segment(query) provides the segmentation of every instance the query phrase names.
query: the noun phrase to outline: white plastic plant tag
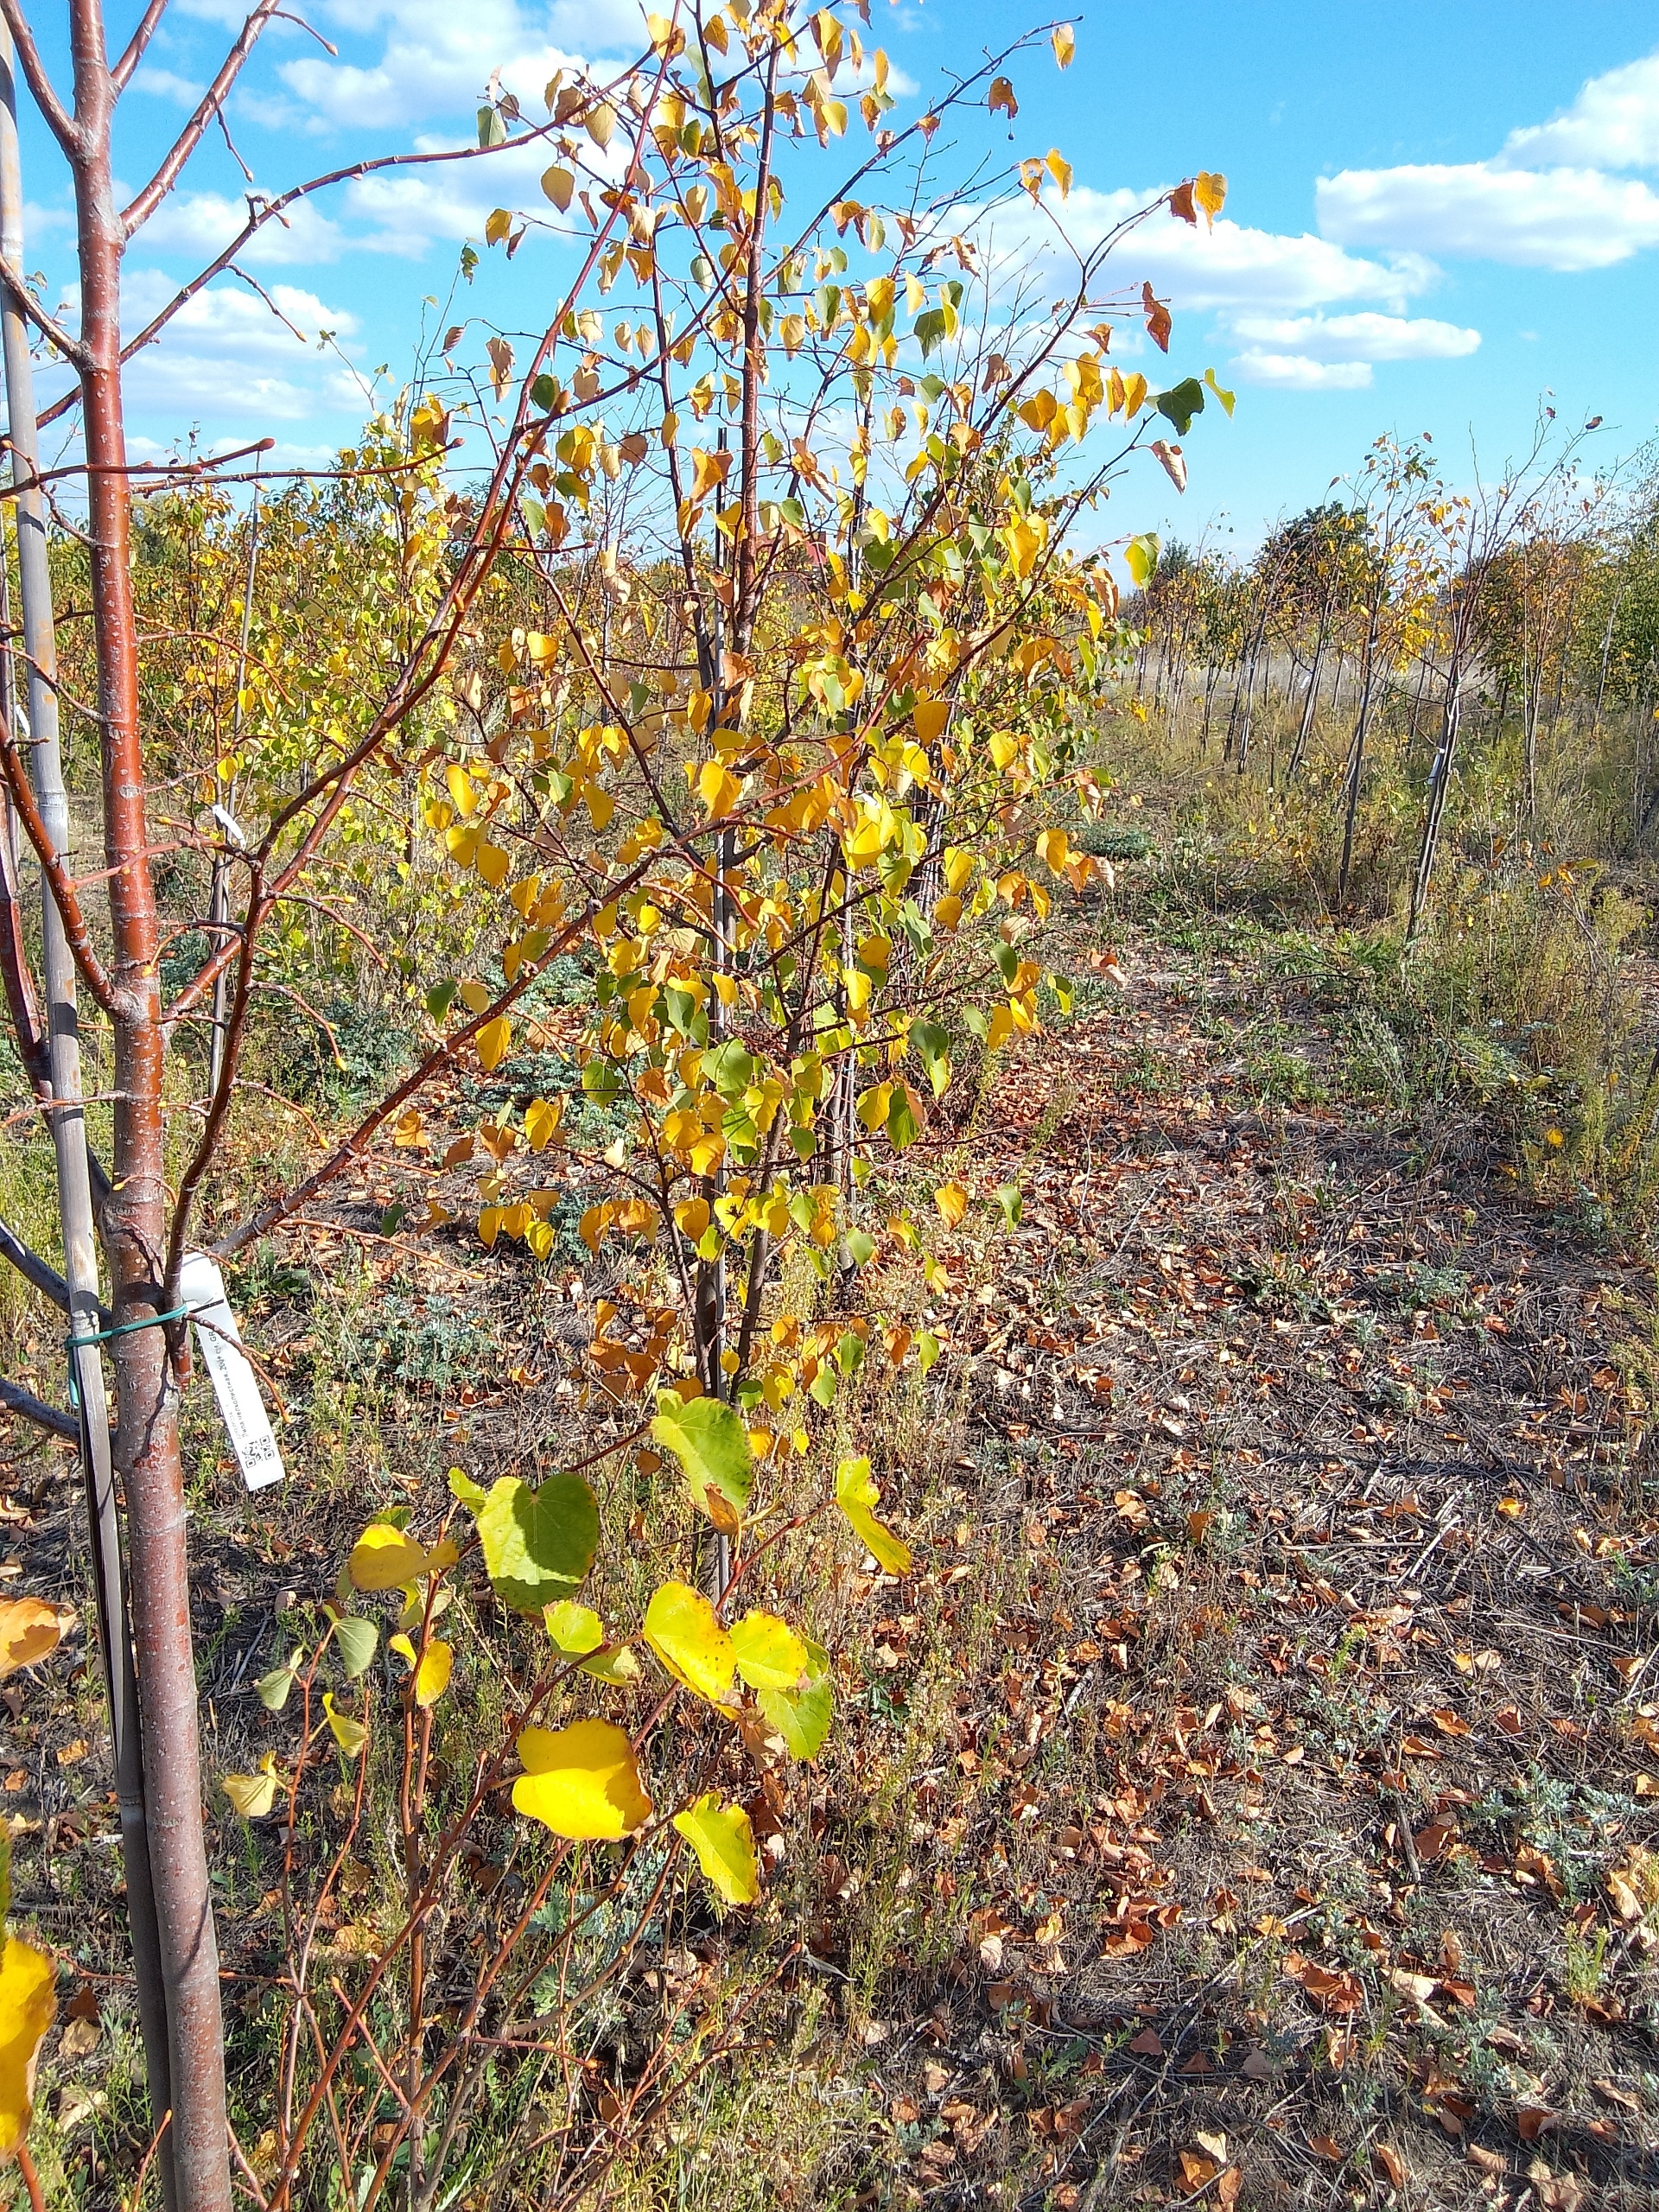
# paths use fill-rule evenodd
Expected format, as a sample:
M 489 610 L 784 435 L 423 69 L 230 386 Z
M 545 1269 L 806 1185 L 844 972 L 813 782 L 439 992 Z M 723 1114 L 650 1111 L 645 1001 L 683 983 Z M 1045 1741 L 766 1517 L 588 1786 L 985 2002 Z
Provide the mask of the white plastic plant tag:
M 207 1255 L 193 1252 L 186 1255 L 181 1272 L 181 1296 L 196 1324 L 196 1342 L 212 1380 L 222 1418 L 242 1468 L 247 1490 L 254 1491 L 280 1482 L 285 1472 L 251 1365 L 242 1351 L 236 1322 L 227 1300 L 219 1269 Z

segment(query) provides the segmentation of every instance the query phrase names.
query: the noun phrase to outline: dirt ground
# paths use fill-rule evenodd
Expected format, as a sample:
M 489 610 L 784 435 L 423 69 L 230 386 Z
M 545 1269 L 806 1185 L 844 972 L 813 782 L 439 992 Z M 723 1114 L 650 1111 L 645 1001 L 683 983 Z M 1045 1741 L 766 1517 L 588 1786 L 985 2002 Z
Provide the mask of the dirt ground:
M 781 1985 L 780 2044 L 741 2051 L 724 2120 L 664 2136 L 638 2174 L 642 2204 L 1383 2206 L 1631 2212 L 1659 2204 L 1659 1521 L 1649 1419 L 1656 1364 L 1650 1268 L 1584 1246 L 1523 1197 L 1474 1125 L 1358 1111 L 1338 1083 L 1338 1044 L 1314 999 L 1225 939 L 1185 944 L 1123 923 L 1115 960 L 1088 925 L 1071 1020 L 1007 1057 L 968 1119 L 940 1122 L 901 1167 L 919 1215 L 949 1175 L 974 1201 L 912 1317 L 939 1334 L 944 1356 L 902 1406 L 870 1401 L 860 1440 L 918 1556 L 906 1580 L 842 1571 L 817 1592 L 816 1628 L 837 1651 L 840 1719 L 821 1763 L 772 1786 L 768 1903 L 699 1931 L 704 1952 L 764 1969 L 785 1940 L 806 1950 Z M 450 1456 L 480 1473 L 550 1460 L 599 1419 L 586 1349 L 595 1297 L 618 1283 L 387 1222 L 412 1173 L 389 1154 L 250 1281 L 248 1332 L 289 1406 L 310 1482 L 255 1513 L 198 1420 L 204 1708 L 210 1765 L 244 1757 L 262 1721 L 251 1694 L 284 1602 L 329 1586 L 366 1497 L 434 1503 Z M 48 2049 L 41 2094 L 64 2203 L 114 2203 L 132 2051 L 95 1675 L 80 1638 L 61 1660 L 5 1688 L 0 1759 L 16 1857 L 14 1903 L 91 1993 Z M 67 1455 L 16 1436 L 1 1480 L 11 1586 L 79 1599 L 79 1504 Z M 355 1255 L 358 1341 L 379 1344 L 399 1299 L 434 1370 L 356 1396 L 314 1287 L 319 1252 Z M 1020 1189 L 1012 1230 L 991 1193 Z

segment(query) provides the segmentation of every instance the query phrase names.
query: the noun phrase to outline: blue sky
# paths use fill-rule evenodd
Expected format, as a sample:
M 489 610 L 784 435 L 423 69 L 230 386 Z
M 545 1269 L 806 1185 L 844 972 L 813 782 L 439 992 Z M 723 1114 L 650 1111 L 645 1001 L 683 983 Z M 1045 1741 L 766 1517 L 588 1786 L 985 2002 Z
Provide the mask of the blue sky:
M 1125 249 L 1123 278 L 1150 276 L 1177 314 L 1172 359 L 1181 374 L 1212 365 L 1240 403 L 1230 424 L 1212 406 L 1186 441 L 1191 480 L 1182 500 L 1151 467 L 1114 500 L 1113 526 L 1253 542 L 1275 517 L 1317 499 L 1381 432 L 1432 433 L 1453 478 L 1466 476 L 1471 435 L 1489 470 L 1524 444 L 1546 388 L 1565 421 L 1603 415 L 1597 459 L 1630 453 L 1659 427 L 1655 266 L 1659 256 L 1659 22 L 1626 1 L 1462 0 L 1330 8 L 1327 0 L 1247 0 L 1230 10 L 1083 14 L 1073 67 L 1062 75 L 1045 48 L 1014 71 L 1020 114 L 985 137 L 1010 156 L 1063 149 L 1075 169 L 1066 219 L 1082 237 L 1134 200 L 1205 167 L 1226 172 L 1230 200 L 1212 236 L 1161 218 Z M 532 198 L 541 162 L 505 162 L 410 174 L 329 194 L 247 258 L 292 329 L 250 287 L 223 279 L 133 376 L 132 429 L 138 454 L 164 452 L 194 428 L 211 444 L 276 435 L 285 454 L 315 459 L 353 435 L 372 371 L 405 374 L 429 297 L 448 297 L 460 248 L 498 202 Z M 562 58 L 634 51 L 635 0 L 321 0 L 311 18 L 340 51 L 336 60 L 291 22 L 270 30 L 232 105 L 236 147 L 266 193 L 367 153 L 466 143 L 480 93 L 498 68 L 539 115 L 538 89 Z M 175 0 L 119 116 L 119 174 L 135 188 L 148 175 L 244 13 L 232 0 Z M 211 142 L 129 259 L 129 327 L 222 242 L 240 218 L 245 183 L 222 142 Z M 944 69 L 1034 19 L 1008 0 L 873 0 L 873 30 L 909 84 L 899 112 L 915 111 Z M 43 133 L 24 118 L 30 263 L 57 285 L 68 275 L 67 195 Z M 524 327 L 552 267 L 527 252 L 511 276 L 491 263 L 463 303 Z M 127 0 L 109 9 L 113 42 L 139 11 Z

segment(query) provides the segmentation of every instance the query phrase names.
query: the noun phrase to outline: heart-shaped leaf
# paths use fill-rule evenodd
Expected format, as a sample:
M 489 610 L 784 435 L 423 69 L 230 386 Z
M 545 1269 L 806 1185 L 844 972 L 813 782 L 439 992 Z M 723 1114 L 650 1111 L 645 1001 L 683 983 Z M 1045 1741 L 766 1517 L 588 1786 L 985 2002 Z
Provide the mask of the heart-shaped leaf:
M 692 1847 L 702 1872 L 721 1897 L 728 1904 L 750 1904 L 759 1896 L 759 1885 L 750 1821 L 741 1807 L 721 1805 L 718 1794 L 711 1791 L 673 1817 L 673 1825 Z
M 514 1808 L 566 1839 L 615 1840 L 631 1834 L 651 1816 L 652 1804 L 640 1777 L 632 1745 L 624 1730 L 602 1720 L 589 1718 L 556 1732 L 528 1727 L 518 1738 L 517 1750 L 526 1771 L 513 1785 Z

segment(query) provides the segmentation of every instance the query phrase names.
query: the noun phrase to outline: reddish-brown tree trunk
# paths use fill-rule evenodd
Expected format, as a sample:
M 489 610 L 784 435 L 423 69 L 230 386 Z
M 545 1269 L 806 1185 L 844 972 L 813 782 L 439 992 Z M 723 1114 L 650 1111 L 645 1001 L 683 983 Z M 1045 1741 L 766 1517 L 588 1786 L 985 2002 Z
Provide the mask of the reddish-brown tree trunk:
M 120 276 L 125 236 L 111 181 L 110 125 L 114 103 L 99 0 L 75 0 L 71 15 L 78 145 L 73 158 L 85 364 L 81 375 L 110 915 L 113 986 L 113 1192 L 104 1223 L 117 1333 L 110 1341 L 118 1401 L 113 1460 L 125 1494 L 152 1866 L 170 2037 L 174 2170 L 181 2212 L 228 2212 L 231 2200 L 218 1955 L 206 1857 L 184 1497 L 173 1345 L 183 1340 L 177 1325 L 140 1325 L 161 1313 L 168 1235 L 158 922 L 149 856 L 120 359 Z

